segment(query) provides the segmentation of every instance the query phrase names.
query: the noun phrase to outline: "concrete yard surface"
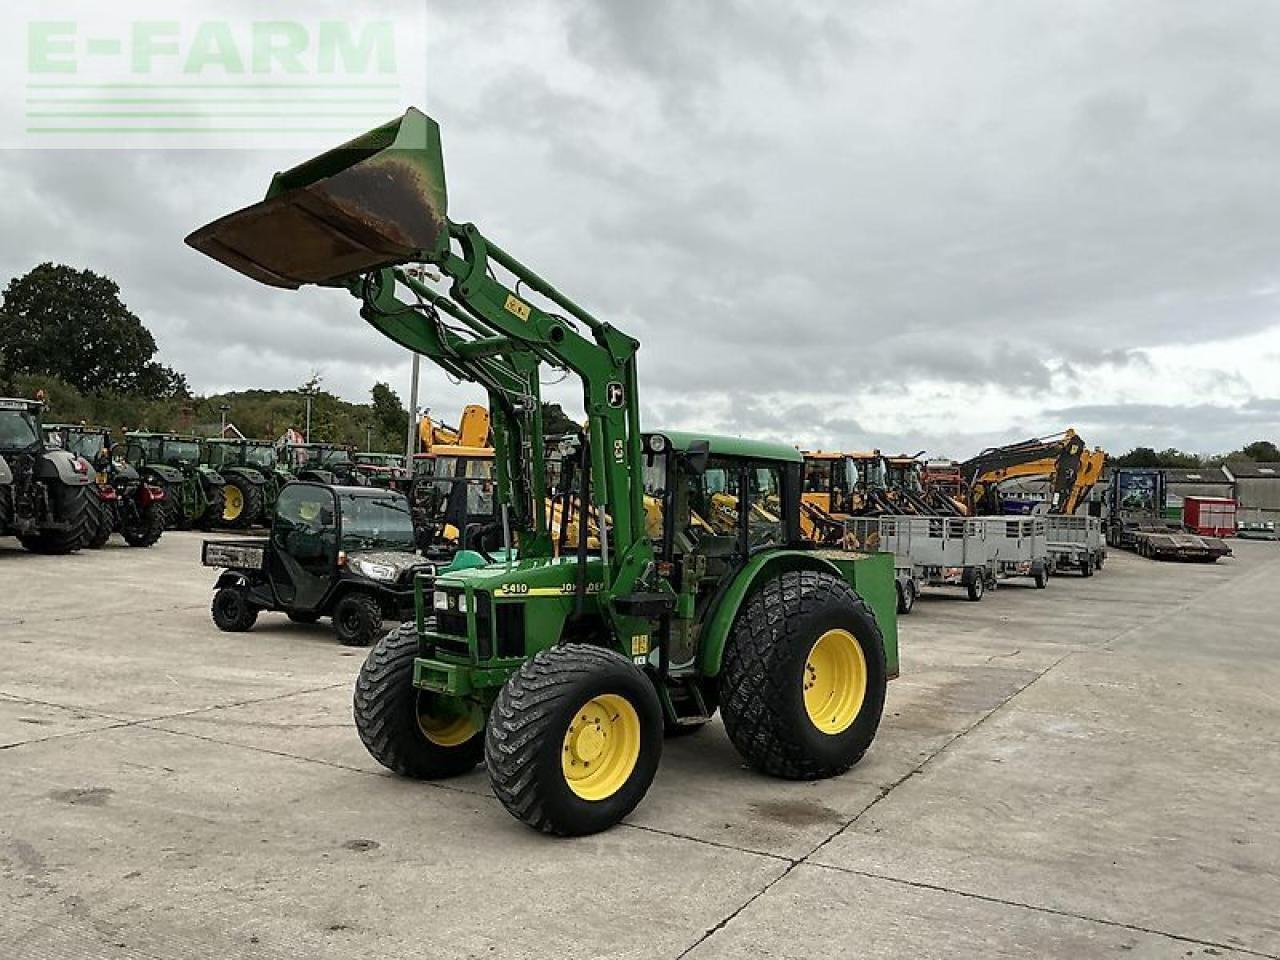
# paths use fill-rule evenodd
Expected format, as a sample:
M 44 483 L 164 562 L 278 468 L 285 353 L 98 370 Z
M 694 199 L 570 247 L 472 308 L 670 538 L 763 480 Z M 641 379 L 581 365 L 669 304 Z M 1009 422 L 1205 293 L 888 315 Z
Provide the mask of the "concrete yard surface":
M 1114 551 L 1096 577 L 1061 574 L 1044 591 L 1013 581 L 974 604 L 957 592 L 929 591 L 901 623 L 902 677 L 892 683 L 880 734 L 864 761 L 842 778 L 810 784 L 771 780 L 743 768 L 720 725 L 666 744 L 657 782 L 627 823 L 586 840 L 551 840 L 516 823 L 493 798 L 482 770 L 439 785 L 402 781 L 367 756 L 351 724 L 351 684 L 365 653 L 338 646 L 327 622 L 305 627 L 266 613 L 249 634 L 220 634 L 207 613 L 214 573 L 199 566 L 199 535 L 171 532 L 149 551 L 122 546 L 61 558 L 26 555 L 14 540 L 0 539 L 0 958 L 566 958 L 1280 957 L 1280 544 L 1234 541 L 1235 556 L 1213 565 L 1163 564 Z

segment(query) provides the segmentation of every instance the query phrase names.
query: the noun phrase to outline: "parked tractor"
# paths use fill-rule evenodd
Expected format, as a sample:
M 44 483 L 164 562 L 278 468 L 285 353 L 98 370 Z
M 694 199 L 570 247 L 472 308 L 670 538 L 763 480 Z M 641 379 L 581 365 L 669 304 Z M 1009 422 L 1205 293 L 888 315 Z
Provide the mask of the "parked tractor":
M 412 108 L 402 117 L 313 161 L 276 175 L 265 200 L 196 230 L 187 243 L 252 278 L 277 287 L 344 286 L 360 303 L 361 317 L 395 341 L 487 391 L 493 419 L 497 505 L 505 549 L 491 558 L 459 556 L 450 569 L 416 581 L 416 618 L 377 643 L 355 683 L 356 729 L 374 759 L 399 774 L 430 779 L 468 772 L 483 759 L 496 796 L 516 819 L 551 834 L 588 834 L 616 824 L 639 804 L 657 772 L 665 730 L 693 730 L 706 724 L 718 707 L 731 742 L 749 764 L 764 773 L 795 780 L 840 775 L 865 755 L 880 723 L 888 678 L 898 670 L 893 558 L 813 549 L 800 536 L 801 456 L 790 446 L 739 439 L 639 430 L 638 342 L 585 310 L 482 235 L 474 225 L 449 221 L 438 126 Z M 581 381 L 587 421 L 578 496 L 578 538 L 561 551 L 549 528 L 540 383 L 550 367 Z M 447 290 L 427 284 L 420 263 L 443 275 Z
M 407 492 L 410 475 L 405 466 L 405 456 L 396 454 L 369 452 L 352 453 L 353 470 L 360 481 L 360 485 L 364 485 Z
M 271 442 L 245 439 L 209 438 L 202 443 L 202 464 L 216 471 L 227 482 L 223 488 L 223 513 L 215 525 L 235 529 L 245 529 L 259 523 L 268 522 L 281 487 L 290 480 L 290 475 L 278 464 L 275 447 Z
M 187 529 L 194 527 L 208 528 L 217 524 L 224 514 L 225 480 L 217 471 L 201 464 L 200 439 L 192 436 L 160 433 L 130 432 L 125 435 L 124 460 L 135 468 L 143 481 L 164 490 L 166 528 Z
M 281 449 L 279 462 L 295 478 L 314 482 L 345 485 L 363 485 L 363 478 L 355 468 L 351 446 L 323 443 L 288 444 Z
M 262 611 L 280 611 L 296 622 L 312 623 L 324 616 L 331 617 L 338 641 L 347 646 L 370 646 L 380 635 L 383 618 L 402 620 L 413 616 L 415 578 L 434 574 L 434 567 L 415 553 L 408 501 L 398 492 L 365 487 L 355 488 L 296 481 L 284 487 L 277 501 L 268 539 L 204 542 L 201 562 L 224 570 L 217 580 L 210 612 L 216 625 L 224 631 L 239 632 L 251 629 Z
M 96 549 L 105 545 L 113 533 L 119 533 L 129 546 L 149 547 L 159 540 L 165 526 L 164 491 L 155 485 L 143 482 L 138 472 L 121 458 L 111 454 L 123 452 L 118 445 L 112 448 L 110 429 L 82 424 L 45 424 L 44 431 L 47 440 L 89 461 L 96 472 L 96 498 L 93 502 L 91 533 L 85 546 Z
M 0 398 L 0 504 L 0 535 L 15 535 L 26 549 L 36 553 L 63 554 L 77 550 L 88 543 L 94 531 L 96 495 L 92 487 L 92 468 L 87 460 L 69 451 L 47 445 L 41 423 L 43 404 L 33 400 Z

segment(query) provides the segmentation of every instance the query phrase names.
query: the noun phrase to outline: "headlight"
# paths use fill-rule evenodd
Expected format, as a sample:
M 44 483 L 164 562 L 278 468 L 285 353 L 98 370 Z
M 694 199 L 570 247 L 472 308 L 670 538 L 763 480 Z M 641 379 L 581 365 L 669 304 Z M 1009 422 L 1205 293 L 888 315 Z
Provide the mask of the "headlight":
M 448 594 L 443 591 L 435 591 L 433 595 L 433 605 L 434 609 L 442 611 L 447 611 L 449 607 L 448 599 Z
M 465 614 L 468 609 L 467 597 L 464 592 L 452 593 L 438 589 L 433 595 L 433 608 L 439 611 L 454 612 Z
M 381 581 L 391 581 L 396 579 L 398 572 L 396 567 L 357 558 L 351 561 L 350 565 L 356 572 L 369 578 Z
M 468 612 L 468 604 L 467 595 L 464 593 L 460 593 L 457 597 L 457 609 L 459 613 L 464 614 Z

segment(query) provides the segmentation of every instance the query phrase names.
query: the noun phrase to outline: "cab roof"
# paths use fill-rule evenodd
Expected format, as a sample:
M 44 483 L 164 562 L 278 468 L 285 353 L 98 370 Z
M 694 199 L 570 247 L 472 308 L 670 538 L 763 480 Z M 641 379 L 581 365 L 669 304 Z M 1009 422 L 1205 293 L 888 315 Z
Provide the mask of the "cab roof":
M 793 446 L 782 443 L 708 434 L 679 431 L 649 431 L 646 435 L 660 435 L 666 437 L 672 448 L 678 452 L 685 452 L 693 442 L 707 441 L 712 455 L 771 460 L 792 463 L 801 463 L 803 458 L 799 450 Z

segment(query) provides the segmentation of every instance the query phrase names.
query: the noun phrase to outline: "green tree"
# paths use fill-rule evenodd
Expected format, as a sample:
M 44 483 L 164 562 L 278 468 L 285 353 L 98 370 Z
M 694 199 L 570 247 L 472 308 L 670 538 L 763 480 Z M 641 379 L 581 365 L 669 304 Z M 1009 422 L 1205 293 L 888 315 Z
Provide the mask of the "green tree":
M 162 399 L 188 395 L 185 377 L 153 360 L 157 348 L 153 336 L 120 299 L 118 284 L 103 275 L 58 264 L 44 263 L 8 283 L 0 303 L 0 342 L 3 346 L 5 368 L 15 374 L 45 375 L 57 378 L 84 393 L 120 393 L 141 394 Z
M 394 390 L 387 383 L 377 382 L 371 389 L 373 428 L 382 449 L 401 449 L 404 445 L 409 425 L 409 413 Z
M 543 416 L 544 432 L 550 436 L 575 433 L 581 430 L 581 425 L 573 421 L 558 403 L 544 402 L 542 410 Z
M 1280 462 L 1280 450 L 1272 441 L 1260 440 L 1244 446 L 1240 452 L 1245 460 L 1260 462 Z

